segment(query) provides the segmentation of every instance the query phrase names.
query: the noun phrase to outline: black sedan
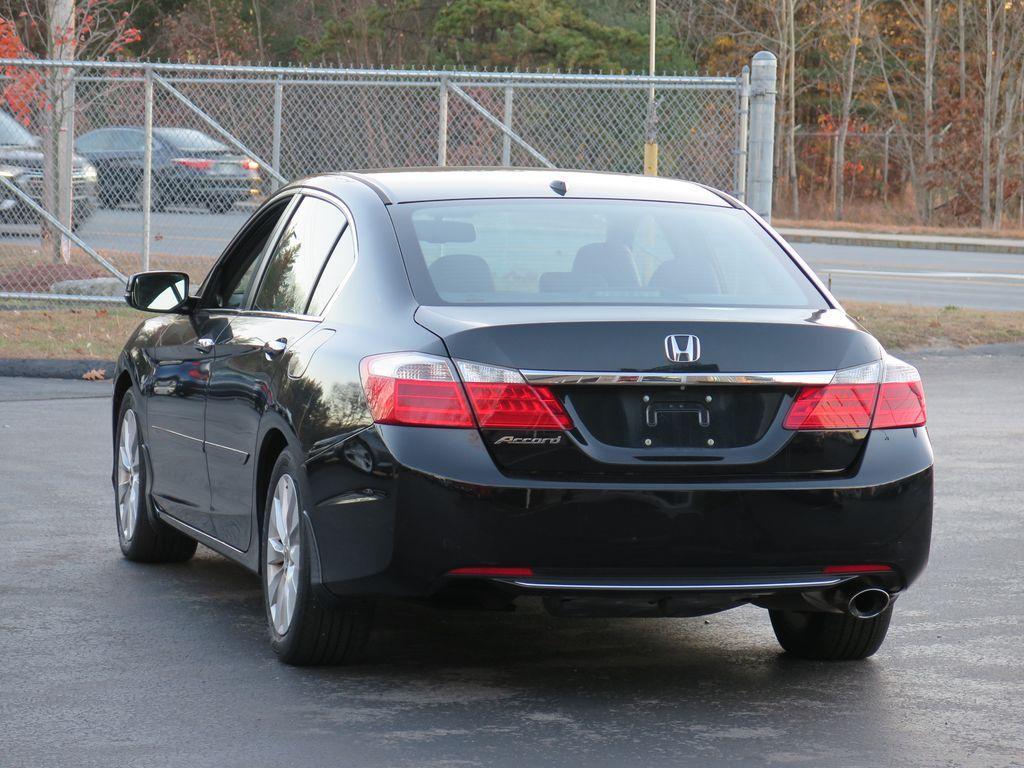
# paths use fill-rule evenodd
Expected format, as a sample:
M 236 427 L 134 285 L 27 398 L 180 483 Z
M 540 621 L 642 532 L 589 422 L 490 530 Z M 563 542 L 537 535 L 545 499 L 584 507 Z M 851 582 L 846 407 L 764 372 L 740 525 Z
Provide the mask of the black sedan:
M 875 653 L 886 635 L 895 600 L 924 569 L 930 545 L 933 474 L 922 385 L 914 367 L 889 355 L 842 308 L 784 241 L 762 220 L 730 196 L 692 183 L 621 175 L 551 171 L 446 171 L 335 174 L 309 179 L 281 189 L 243 226 L 194 296 L 183 273 L 135 274 L 125 291 L 129 305 L 163 314 L 141 323 L 118 360 L 113 408 L 114 484 L 120 546 L 128 559 L 161 563 L 191 558 L 198 541 L 261 574 L 271 643 L 283 661 L 300 664 L 351 661 L 366 643 L 375 599 L 403 597 L 502 610 L 532 597 L 556 615 L 698 616 L 750 603 L 768 609 L 778 639 L 788 653 L 805 658 L 860 659 Z
M 199 131 L 186 128 L 153 128 L 151 205 L 153 210 L 160 211 L 172 206 L 204 207 L 215 213 L 226 212 L 239 202 L 251 199 L 261 193 L 261 179 L 258 162 L 233 151 L 222 143 Z M 93 163 L 98 171 L 100 203 L 109 208 L 125 203 L 140 205 L 145 153 L 145 133 L 139 127 L 113 127 L 94 130 L 81 135 L 76 142 L 77 151 Z

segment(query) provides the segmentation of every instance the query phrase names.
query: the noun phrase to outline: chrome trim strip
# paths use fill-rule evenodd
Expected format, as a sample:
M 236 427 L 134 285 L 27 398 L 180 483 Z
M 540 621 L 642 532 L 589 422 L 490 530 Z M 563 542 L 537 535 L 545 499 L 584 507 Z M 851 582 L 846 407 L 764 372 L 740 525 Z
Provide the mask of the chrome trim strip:
M 157 504 L 156 511 L 160 519 L 200 542 L 208 546 L 218 546 L 238 554 L 244 555 L 246 552 L 235 547 L 180 520 L 161 508 Z
M 624 591 L 741 591 L 790 588 L 811 588 L 835 586 L 848 579 L 841 576 L 836 577 L 814 578 L 797 581 L 717 583 L 704 583 L 686 582 L 674 584 L 652 584 L 632 583 L 622 584 L 562 583 L 516 580 L 512 581 L 515 586 L 538 589 Z
M 586 372 L 564 371 L 521 370 L 520 372 L 529 383 L 543 385 L 741 385 L 828 385 L 835 375 L 835 371 L 731 373 L 687 372 Z
M 202 444 L 204 440 L 178 432 L 156 425 L 152 425 L 152 429 L 158 430 L 168 434 Z
M 249 453 L 245 451 L 227 446 L 215 443 L 210 441 L 206 441 L 205 445 L 212 447 L 221 449 L 235 453 L 240 454 L 247 459 L 249 457 Z

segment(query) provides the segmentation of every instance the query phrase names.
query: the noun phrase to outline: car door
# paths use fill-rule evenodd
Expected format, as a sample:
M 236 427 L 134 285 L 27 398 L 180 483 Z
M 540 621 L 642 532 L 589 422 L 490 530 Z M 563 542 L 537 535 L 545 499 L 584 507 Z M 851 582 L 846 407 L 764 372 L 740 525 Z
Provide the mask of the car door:
M 152 375 L 142 384 L 147 399 L 147 443 L 152 471 L 151 486 L 154 500 L 163 511 L 193 527 L 205 532 L 211 531 L 209 482 L 204 448 L 207 390 L 214 343 L 224 325 L 224 320 L 199 311 L 189 315 L 174 317 L 160 335 L 156 345 L 147 350 L 153 365 Z
M 273 405 L 282 377 L 288 375 L 283 368 L 284 352 L 318 324 L 319 318 L 308 313 L 315 286 L 328 258 L 346 225 L 344 213 L 327 199 L 306 193 L 294 206 L 285 225 L 280 228 L 256 289 L 252 291 L 246 311 L 225 315 L 226 325 L 217 343 L 210 381 L 210 400 L 206 415 L 207 462 L 212 484 L 212 513 L 218 538 L 239 550 L 246 550 L 250 543 L 255 481 L 255 454 L 262 415 Z

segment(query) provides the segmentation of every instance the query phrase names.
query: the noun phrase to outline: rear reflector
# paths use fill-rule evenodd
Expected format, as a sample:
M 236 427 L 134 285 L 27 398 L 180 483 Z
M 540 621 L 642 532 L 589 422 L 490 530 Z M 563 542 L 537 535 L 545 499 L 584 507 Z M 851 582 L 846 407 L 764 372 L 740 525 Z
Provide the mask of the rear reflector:
M 862 565 L 838 565 L 828 566 L 823 569 L 823 574 L 843 574 L 856 573 L 879 572 L 885 572 L 892 571 L 891 566 L 879 564 L 866 564 Z
M 534 575 L 532 568 L 526 567 L 463 567 L 454 569 L 448 572 L 448 575 L 463 576 L 511 577 L 530 577 Z
M 885 360 L 838 371 L 829 385 L 804 387 L 797 393 L 783 424 L 784 428 L 792 430 L 842 430 L 874 428 L 895 428 L 923 426 L 926 422 L 925 401 L 919 375 L 915 367 L 888 355 Z
M 457 363 L 462 382 L 457 377 L 450 361 L 446 358 L 416 353 L 396 353 L 367 357 L 360 364 L 361 379 L 374 422 L 381 424 L 469 428 L 479 424 L 480 428 L 535 431 L 572 429 L 572 421 L 550 389 L 528 385 L 517 370 L 462 361 Z

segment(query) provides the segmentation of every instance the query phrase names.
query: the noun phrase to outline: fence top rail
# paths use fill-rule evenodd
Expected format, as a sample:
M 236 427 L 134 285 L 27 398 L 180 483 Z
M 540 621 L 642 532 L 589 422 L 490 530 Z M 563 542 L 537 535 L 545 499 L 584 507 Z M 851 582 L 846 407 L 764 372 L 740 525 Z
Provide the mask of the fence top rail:
M 734 76 L 708 75 L 676 75 L 614 74 L 455 70 L 344 68 L 295 66 L 191 64 L 187 63 L 132 61 L 104 61 L 19 58 L 0 58 L 0 67 L 54 67 L 116 71 L 136 71 L 150 69 L 159 73 L 229 74 L 253 76 L 257 75 L 283 77 L 298 75 L 308 77 L 339 78 L 352 77 L 390 79 L 395 78 L 439 81 L 445 79 L 490 82 L 554 81 L 559 82 L 587 82 L 724 87 L 738 87 L 739 79 Z

